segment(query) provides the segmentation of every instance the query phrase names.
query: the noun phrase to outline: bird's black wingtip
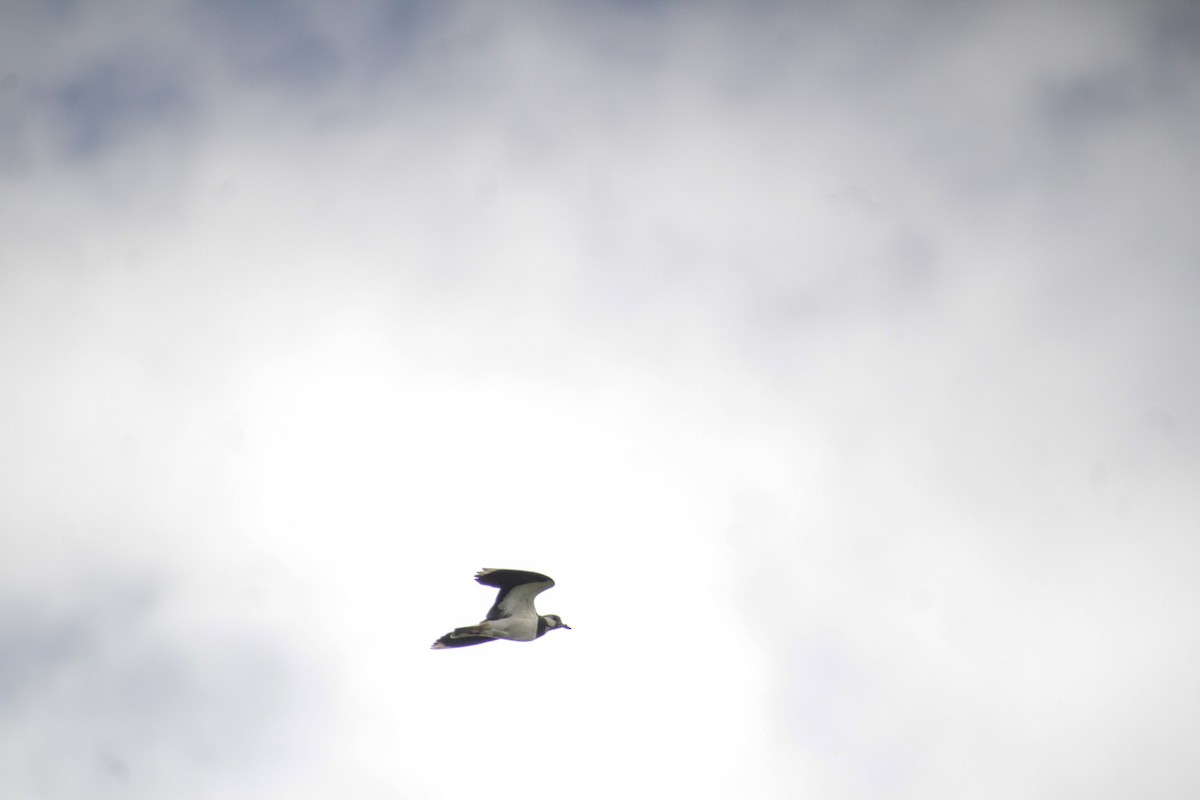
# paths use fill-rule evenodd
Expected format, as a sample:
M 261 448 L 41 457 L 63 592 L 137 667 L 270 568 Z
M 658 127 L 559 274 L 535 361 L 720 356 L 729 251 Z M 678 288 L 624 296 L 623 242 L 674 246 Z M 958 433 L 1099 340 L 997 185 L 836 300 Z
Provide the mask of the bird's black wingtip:
M 545 583 L 552 587 L 555 583 L 550 577 L 540 573 L 524 570 L 489 568 L 485 568 L 476 573 L 475 580 L 481 584 L 495 588 L 508 589 L 528 583 Z

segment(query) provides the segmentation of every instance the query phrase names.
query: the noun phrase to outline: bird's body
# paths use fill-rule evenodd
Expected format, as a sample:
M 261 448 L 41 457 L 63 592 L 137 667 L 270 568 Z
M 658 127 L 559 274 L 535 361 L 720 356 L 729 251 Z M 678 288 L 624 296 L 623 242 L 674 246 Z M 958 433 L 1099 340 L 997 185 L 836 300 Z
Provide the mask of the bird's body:
M 436 641 L 431 648 L 438 649 L 467 646 L 503 639 L 518 641 L 531 641 L 556 628 L 571 629 L 556 615 L 539 615 L 534 605 L 534 597 L 555 584 L 548 576 L 533 572 L 503 569 L 483 569 L 474 576 L 479 583 L 500 589 L 495 601 L 484 620 L 476 625 L 457 628 Z

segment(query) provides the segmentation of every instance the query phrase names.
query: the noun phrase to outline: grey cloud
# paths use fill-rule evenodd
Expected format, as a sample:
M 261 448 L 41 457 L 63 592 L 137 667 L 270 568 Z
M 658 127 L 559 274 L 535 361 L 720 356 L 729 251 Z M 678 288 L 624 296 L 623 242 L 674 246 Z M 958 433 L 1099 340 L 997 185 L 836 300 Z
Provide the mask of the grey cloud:
M 0 634 L 0 701 L 6 710 L 1 730 L 6 791 L 44 798 L 99 797 L 155 797 L 167 791 L 183 796 L 205 796 L 215 788 L 211 782 L 196 780 L 197 770 L 235 774 L 254 767 L 280 743 L 300 686 L 290 654 L 277 643 L 236 625 L 217 632 L 177 612 L 165 591 L 111 575 L 54 596 L 6 595 Z
M 253 85 L 264 84 L 278 90 L 318 93 L 342 74 L 346 60 L 334 42 L 318 28 L 319 21 L 310 7 L 281 0 L 277 2 L 238 3 L 234 2 L 198 2 L 183 4 L 183 16 L 193 23 L 205 46 L 213 48 L 213 55 L 229 63 L 237 80 Z
M 142 137 L 147 134 L 178 139 L 193 131 L 196 120 L 196 100 L 191 94 L 184 74 L 167 59 L 124 55 L 83 65 L 79 74 L 55 92 L 50 119 L 54 128 L 50 133 L 58 139 L 66 155 L 73 158 L 93 157 L 114 147 L 147 146 Z

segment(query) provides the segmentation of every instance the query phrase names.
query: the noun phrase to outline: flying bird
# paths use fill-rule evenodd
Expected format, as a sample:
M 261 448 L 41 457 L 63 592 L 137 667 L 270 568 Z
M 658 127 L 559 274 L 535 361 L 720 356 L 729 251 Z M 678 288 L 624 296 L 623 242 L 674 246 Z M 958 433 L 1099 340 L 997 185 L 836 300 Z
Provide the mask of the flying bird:
M 534 597 L 555 585 L 552 579 L 540 573 L 507 569 L 484 569 L 475 574 L 476 581 L 485 586 L 495 587 L 500 590 L 485 619 L 476 625 L 457 628 L 434 642 L 431 649 L 440 649 L 469 646 L 501 639 L 520 641 L 531 641 L 542 636 L 549 630 L 560 628 L 570 629 L 557 614 L 539 615 L 534 605 Z

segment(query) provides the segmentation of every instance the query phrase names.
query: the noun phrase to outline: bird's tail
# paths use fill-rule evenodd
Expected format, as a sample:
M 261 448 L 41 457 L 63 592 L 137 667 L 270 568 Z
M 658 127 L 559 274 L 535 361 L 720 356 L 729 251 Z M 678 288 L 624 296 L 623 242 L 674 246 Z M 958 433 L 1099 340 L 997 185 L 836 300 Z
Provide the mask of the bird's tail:
M 468 626 L 466 627 L 458 628 L 440 638 L 432 644 L 432 649 L 442 649 L 475 645 L 496 640 L 492 637 L 479 635 L 480 626 Z

